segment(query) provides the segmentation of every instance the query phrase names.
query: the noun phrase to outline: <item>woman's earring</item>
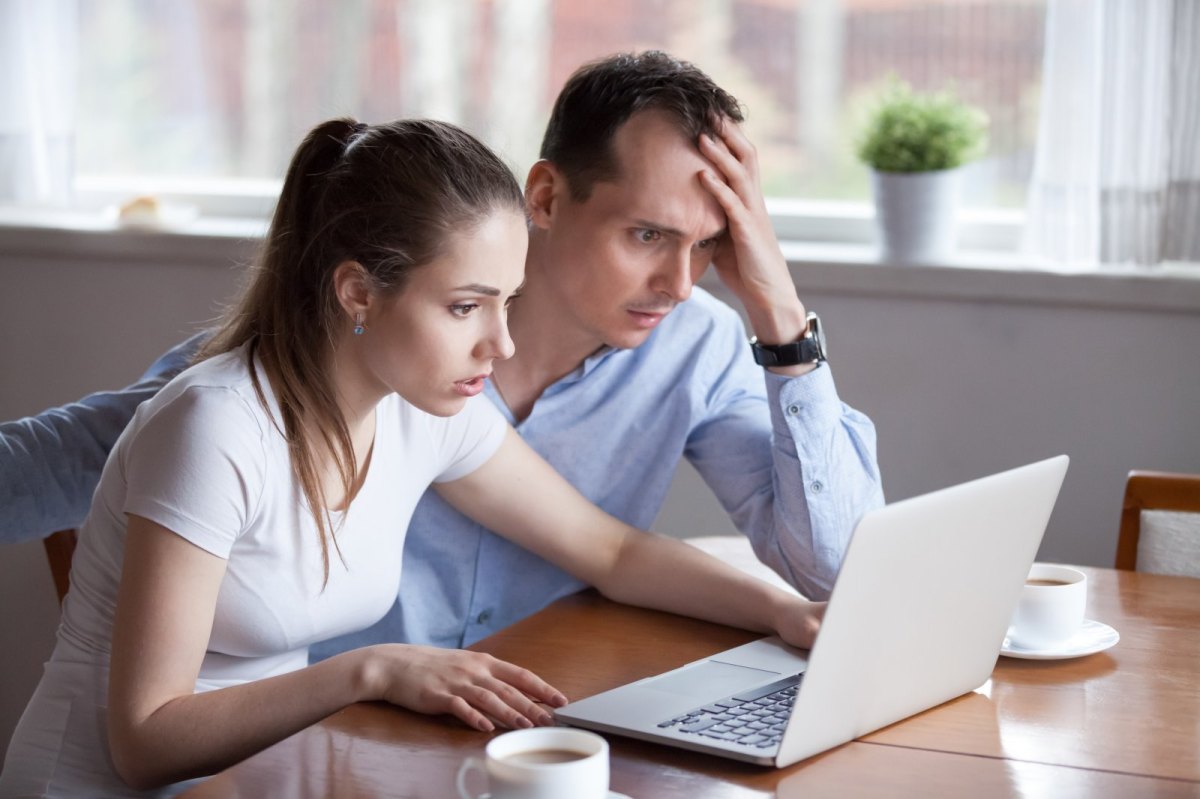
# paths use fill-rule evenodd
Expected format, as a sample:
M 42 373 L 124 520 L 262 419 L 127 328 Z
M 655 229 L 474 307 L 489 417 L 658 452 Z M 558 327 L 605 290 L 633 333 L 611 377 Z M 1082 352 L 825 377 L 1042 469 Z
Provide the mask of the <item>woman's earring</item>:
M 361 336 L 365 331 L 365 326 L 363 322 L 363 314 L 360 312 L 355 314 L 355 325 L 353 329 L 354 335 Z

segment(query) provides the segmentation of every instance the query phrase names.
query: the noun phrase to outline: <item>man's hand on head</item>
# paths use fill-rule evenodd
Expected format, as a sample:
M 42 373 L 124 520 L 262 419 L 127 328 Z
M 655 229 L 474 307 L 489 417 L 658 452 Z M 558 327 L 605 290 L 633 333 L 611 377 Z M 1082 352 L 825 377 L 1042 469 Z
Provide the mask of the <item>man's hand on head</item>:
M 725 118 L 716 126 L 717 136 L 701 135 L 698 144 L 701 153 L 714 164 L 714 169 L 702 172 L 699 180 L 721 205 L 727 217 L 727 230 L 714 255 L 713 264 L 721 280 L 742 302 L 755 335 L 764 343 L 775 344 L 791 342 L 800 338 L 806 331 L 806 310 L 800 299 L 775 235 L 762 192 L 757 152 L 738 124 Z

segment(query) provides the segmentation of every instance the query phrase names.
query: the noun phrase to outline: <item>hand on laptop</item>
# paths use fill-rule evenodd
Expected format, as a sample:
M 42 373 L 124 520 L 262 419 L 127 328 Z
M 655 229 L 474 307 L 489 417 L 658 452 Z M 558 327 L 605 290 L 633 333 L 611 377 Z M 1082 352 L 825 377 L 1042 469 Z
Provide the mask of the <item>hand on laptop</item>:
M 560 707 L 568 702 L 565 696 L 528 670 L 483 653 L 399 644 L 385 644 L 366 648 L 373 656 L 363 672 L 371 696 L 418 712 L 430 714 L 446 713 L 454 715 L 472 727 L 489 733 L 497 726 L 515 729 L 553 725 L 553 717 L 537 703 Z
M 815 641 L 826 609 L 827 602 L 813 602 L 797 597 L 794 602 L 784 606 L 775 621 L 774 626 L 779 636 L 787 643 L 799 648 L 810 649 Z

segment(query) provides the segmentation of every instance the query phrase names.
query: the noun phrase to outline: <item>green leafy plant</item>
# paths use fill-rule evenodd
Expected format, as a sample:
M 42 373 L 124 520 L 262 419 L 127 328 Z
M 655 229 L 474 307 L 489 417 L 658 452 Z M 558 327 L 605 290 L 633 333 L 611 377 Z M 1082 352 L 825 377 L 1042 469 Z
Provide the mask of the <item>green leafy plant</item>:
M 906 83 L 897 80 L 890 83 L 871 112 L 864 130 L 857 144 L 858 158 L 878 171 L 906 173 L 953 169 L 981 155 L 986 150 L 988 118 L 982 110 L 962 102 L 947 92 L 925 94 L 916 92 Z

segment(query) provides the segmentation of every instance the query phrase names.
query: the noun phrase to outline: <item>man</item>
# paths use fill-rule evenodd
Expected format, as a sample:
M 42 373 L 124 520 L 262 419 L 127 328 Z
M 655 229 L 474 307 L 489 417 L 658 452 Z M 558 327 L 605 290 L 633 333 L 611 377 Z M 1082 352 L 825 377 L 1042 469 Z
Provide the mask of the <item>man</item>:
M 798 296 L 765 211 L 755 151 L 742 132 L 739 104 L 698 69 L 659 52 L 614 56 L 583 67 L 572 76 L 556 102 L 538 161 L 526 179 L 530 240 L 525 289 L 508 317 L 517 355 L 499 365 L 484 390 L 530 445 L 601 508 L 635 526 L 649 528 L 660 509 L 681 456 L 694 465 L 765 563 L 811 598 L 827 597 L 852 528 L 863 512 L 882 504 L 873 427 L 868 419 L 839 401 L 818 330 Z M 432 492 L 423 497 L 409 530 L 398 602 L 372 629 L 312 647 L 314 659 L 372 642 L 392 640 L 447 646 L 465 646 L 583 587 L 566 574 L 455 512 Z M 693 285 L 710 263 L 743 306 L 757 341 L 753 355 L 737 313 Z

